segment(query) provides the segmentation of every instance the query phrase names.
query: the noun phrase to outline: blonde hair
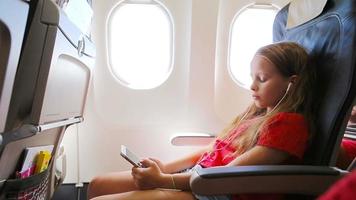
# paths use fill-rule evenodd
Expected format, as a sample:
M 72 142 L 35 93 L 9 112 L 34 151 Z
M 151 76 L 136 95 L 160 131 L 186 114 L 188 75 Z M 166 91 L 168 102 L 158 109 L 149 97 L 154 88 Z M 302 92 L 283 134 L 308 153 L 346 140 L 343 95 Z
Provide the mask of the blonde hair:
M 285 95 L 285 97 L 281 99 L 279 104 L 271 111 L 267 113 L 267 108 L 259 108 L 253 103 L 242 113 L 235 118 L 232 123 L 221 132 L 217 137 L 221 139 L 226 138 L 233 129 L 243 122 L 250 119 L 255 119 L 251 125 L 238 136 L 238 138 L 233 141 L 233 146 L 237 149 L 235 154 L 240 154 L 247 151 L 255 145 L 262 129 L 270 123 L 273 116 L 280 112 L 293 112 L 302 114 L 308 122 L 312 122 L 313 120 L 311 99 L 313 84 L 315 78 L 314 67 L 310 64 L 310 60 L 305 49 L 296 43 L 290 42 L 279 42 L 262 47 L 257 51 L 255 55 L 263 56 L 271 62 L 284 77 L 289 77 L 294 75 L 298 76 L 297 80 Z M 309 126 L 309 131 L 313 128 Z

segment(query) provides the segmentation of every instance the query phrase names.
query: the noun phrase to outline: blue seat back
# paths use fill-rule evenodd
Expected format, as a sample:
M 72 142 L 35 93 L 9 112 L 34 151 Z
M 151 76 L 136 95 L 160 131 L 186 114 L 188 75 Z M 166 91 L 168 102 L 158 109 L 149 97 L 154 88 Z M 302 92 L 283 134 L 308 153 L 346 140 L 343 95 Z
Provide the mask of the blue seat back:
M 316 119 L 315 123 L 316 127 L 312 137 L 310 146 L 307 152 L 305 160 L 306 164 L 321 165 L 334 165 L 338 149 L 345 127 L 347 117 L 356 95 L 356 74 L 355 70 L 356 48 L 356 42 L 355 38 L 356 30 L 356 0 L 329 0 L 321 14 L 312 20 L 293 28 L 287 29 L 286 26 L 289 5 L 283 8 L 277 15 L 274 24 L 273 38 L 275 42 L 280 41 L 294 41 L 300 44 L 306 48 L 314 60 L 318 79 L 316 87 L 315 95 L 316 110 L 315 108 Z

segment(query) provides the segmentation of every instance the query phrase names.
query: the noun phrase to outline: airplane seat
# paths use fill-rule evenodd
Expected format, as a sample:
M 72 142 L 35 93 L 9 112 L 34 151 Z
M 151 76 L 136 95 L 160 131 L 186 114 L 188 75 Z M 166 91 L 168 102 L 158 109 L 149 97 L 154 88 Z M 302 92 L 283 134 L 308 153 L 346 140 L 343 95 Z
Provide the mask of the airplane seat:
M 276 16 L 273 29 L 274 42 L 283 41 L 294 41 L 305 47 L 310 54 L 317 70 L 318 81 L 315 96 L 321 98 L 317 100 L 315 129 L 310 146 L 305 155 L 305 161 L 304 165 L 263 166 L 248 166 L 198 169 L 193 175 L 190 181 L 191 187 L 195 194 L 203 195 L 262 193 L 276 193 L 317 196 L 322 193 L 333 183 L 348 172 L 334 167 L 340 144 L 352 107 L 355 103 L 356 91 L 356 72 L 355 68 L 356 50 L 356 2 L 352 0 L 328 0 L 321 13 L 316 17 L 304 23 L 291 28 L 286 28 L 289 8 L 290 4 L 281 9 Z
M 0 199 L 50 199 L 56 187 L 65 178 L 55 170 L 56 158 L 59 152 L 59 145 L 68 126 L 79 123 L 83 120 L 83 113 L 95 55 L 95 47 L 88 37 L 84 34 L 71 22 L 63 11 L 51 0 L 34 0 L 26 1 L 20 0 L 27 5 L 28 13 L 23 18 L 27 23 L 18 64 L 12 66 L 15 70 L 12 87 L 5 88 L 5 83 L 2 92 L 4 89 L 12 91 L 8 95 L 9 101 L 7 106 L 6 117 L 0 119 L 4 127 L 1 131 L 0 154 Z M 50 148 L 51 156 L 47 169 L 34 175 L 21 177 L 23 174 L 21 170 L 29 154 L 37 149 L 42 150 Z M 18 6 L 14 6 L 3 14 L 7 17 L 11 17 L 18 13 Z M 18 26 L 18 22 L 11 21 L 8 26 Z M 35 161 L 32 156 L 27 164 Z M 9 42 L 7 37 L 3 43 Z M 2 44 L 4 37 L 0 37 Z M 4 9 L 1 4 L 0 10 Z
M 17 0 L 13 1 L 9 0 L 5 0 L 0 2 L 1 3 L 0 12 L 0 42 L 1 46 L 0 51 L 0 132 L 4 132 L 5 128 L 6 119 L 8 112 L 13 85 L 15 77 L 20 55 L 22 44 L 24 37 L 25 29 L 27 20 L 27 16 L 29 11 L 29 5 L 23 1 Z M 18 9 L 18 14 L 13 16 L 11 12 L 14 8 Z
M 355 14 L 356 10 L 354 1 L 349 1 L 329 0 L 324 8 L 323 13 L 317 18 L 305 24 L 289 29 L 285 28 L 288 12 L 288 6 L 282 9 L 276 18 L 274 26 L 274 41 L 276 42 L 285 40 L 297 42 L 306 48 L 309 52 L 310 56 L 314 59 L 318 74 L 316 97 L 323 98 L 317 101 L 318 107 L 316 117 L 316 128 L 312 142 L 305 156 L 305 161 L 307 164 L 322 165 L 335 165 L 335 157 L 346 126 L 345 120 L 347 121 L 355 99 L 356 89 L 356 84 L 354 84 L 355 68 Z

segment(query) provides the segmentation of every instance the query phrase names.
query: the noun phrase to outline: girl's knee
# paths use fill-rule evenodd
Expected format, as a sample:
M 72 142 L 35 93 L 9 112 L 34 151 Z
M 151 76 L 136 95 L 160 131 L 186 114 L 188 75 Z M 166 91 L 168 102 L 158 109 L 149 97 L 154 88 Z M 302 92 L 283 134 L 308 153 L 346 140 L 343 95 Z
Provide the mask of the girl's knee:
M 100 192 L 100 186 L 102 186 L 103 182 L 102 177 L 98 176 L 99 177 L 94 177 L 90 182 L 88 186 L 87 194 L 88 198 L 88 199 L 92 199 L 97 196 L 101 195 Z

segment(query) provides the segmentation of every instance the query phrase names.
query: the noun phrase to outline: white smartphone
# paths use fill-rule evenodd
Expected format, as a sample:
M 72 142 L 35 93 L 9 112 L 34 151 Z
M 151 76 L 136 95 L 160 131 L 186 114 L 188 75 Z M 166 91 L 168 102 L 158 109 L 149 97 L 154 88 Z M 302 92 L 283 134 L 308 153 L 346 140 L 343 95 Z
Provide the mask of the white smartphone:
M 120 155 L 133 165 L 133 166 L 138 167 L 143 167 L 143 166 L 140 162 L 140 160 L 135 154 L 130 151 L 129 151 L 127 147 L 123 145 L 121 145 L 121 150 Z

